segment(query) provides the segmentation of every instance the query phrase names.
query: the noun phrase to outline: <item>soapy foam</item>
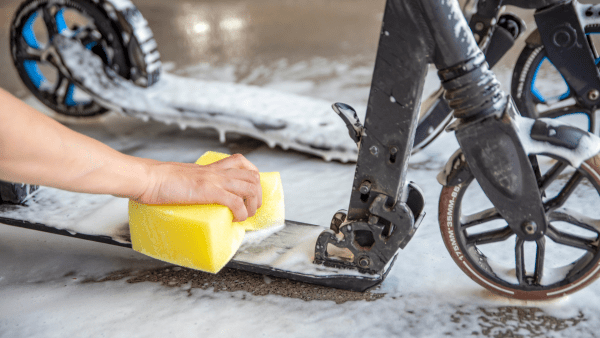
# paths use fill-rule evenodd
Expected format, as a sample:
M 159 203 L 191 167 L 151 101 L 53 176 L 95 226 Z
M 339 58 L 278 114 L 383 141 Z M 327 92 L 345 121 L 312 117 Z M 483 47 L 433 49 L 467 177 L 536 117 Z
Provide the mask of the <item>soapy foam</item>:
M 347 136 L 345 124 L 331 111 L 330 102 L 291 94 L 285 94 L 267 89 L 239 84 L 229 84 L 178 77 L 167 73 L 163 74 L 160 81 L 149 88 L 140 88 L 113 73 L 110 78 L 104 73 L 102 60 L 85 49 L 78 43 L 61 36 L 57 36 L 55 43 L 62 58 L 75 80 L 92 95 L 107 106 L 140 118 L 144 116 L 163 122 L 176 122 L 183 128 L 190 127 L 200 128 L 213 127 L 220 131 L 235 132 L 263 140 L 273 147 L 277 145 L 321 156 L 327 160 L 355 161 L 358 152 L 355 143 Z

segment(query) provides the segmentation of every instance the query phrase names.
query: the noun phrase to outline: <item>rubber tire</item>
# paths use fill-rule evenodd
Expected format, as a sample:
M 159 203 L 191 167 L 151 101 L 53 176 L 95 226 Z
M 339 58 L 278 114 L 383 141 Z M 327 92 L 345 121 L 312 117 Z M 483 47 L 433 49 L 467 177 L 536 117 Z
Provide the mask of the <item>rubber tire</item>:
M 527 44 L 521 52 L 514 68 L 511 83 L 511 94 L 516 105 L 521 115 L 526 117 L 537 118 L 539 117 L 535 105 L 540 102 L 531 92 L 529 89 L 535 72 L 531 70 L 540 63 L 546 55 L 544 46 L 539 44 Z

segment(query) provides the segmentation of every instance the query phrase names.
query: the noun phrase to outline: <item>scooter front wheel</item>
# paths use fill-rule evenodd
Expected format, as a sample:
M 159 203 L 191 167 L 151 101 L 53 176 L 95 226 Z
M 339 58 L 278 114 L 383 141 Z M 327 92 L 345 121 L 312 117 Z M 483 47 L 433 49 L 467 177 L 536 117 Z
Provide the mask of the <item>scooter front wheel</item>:
M 491 292 L 507 297 L 528 300 L 545 300 L 559 297 L 578 291 L 600 277 L 600 204 L 600 170 L 597 159 L 588 160 L 579 168 L 573 168 L 565 162 L 538 155 L 538 162 L 542 173 L 539 184 L 549 225 L 543 236 L 534 241 L 526 241 L 516 235 L 487 198 L 467 168 L 462 168 L 462 183 L 455 186 L 446 186 L 442 189 L 439 205 L 439 221 L 442 237 L 446 247 L 458 267 L 473 280 Z

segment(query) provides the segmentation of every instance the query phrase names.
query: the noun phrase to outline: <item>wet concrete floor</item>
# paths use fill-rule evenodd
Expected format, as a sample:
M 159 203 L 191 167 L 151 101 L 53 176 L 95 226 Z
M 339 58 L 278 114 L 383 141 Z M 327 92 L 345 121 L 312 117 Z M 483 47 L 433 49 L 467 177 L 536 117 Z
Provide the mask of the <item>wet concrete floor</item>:
M 161 58 L 167 69 L 174 71 L 202 63 L 215 67 L 232 64 L 236 65 L 234 77 L 243 78 L 253 67 L 269 65 L 275 61 L 285 59 L 292 63 L 317 57 L 331 59 L 358 58 L 373 63 L 383 11 L 384 0 L 335 0 L 319 1 L 297 0 L 230 0 L 172 1 L 148 0 L 134 2 L 149 23 L 159 47 Z M 198 277 L 188 270 L 161 268 L 157 270 L 136 272 L 116 272 L 104 279 L 98 279 L 91 282 L 128 278 L 130 282 L 151 281 L 162 283 L 167 286 L 176 286 L 197 279 L 202 286 L 214 287 L 215 291 L 244 290 L 254 294 L 274 294 L 307 300 L 314 299 L 334 300 L 340 302 L 363 299 L 374 300 L 379 297 L 370 294 L 353 295 L 346 292 L 313 287 L 299 283 L 260 278 L 255 275 L 229 271 L 215 276 L 203 274 Z M 30 95 L 20 81 L 12 64 L 8 46 L 9 26 L 20 1 L 0 0 L 0 87 L 23 99 Z M 556 321 L 534 308 L 506 308 L 498 309 L 481 309 L 482 317 L 489 310 L 489 325 L 500 325 L 508 320 L 518 321 L 527 326 L 528 321 L 539 321 L 540 317 L 547 318 L 548 325 L 542 325 L 539 330 L 557 330 Z M 508 68 L 519 54 L 511 52 L 498 66 Z M 530 12 L 511 9 L 525 17 L 530 32 L 534 26 Z M 506 331 L 508 337 L 518 332 L 518 326 L 514 332 Z M 574 318 L 571 325 L 576 325 L 581 318 Z M 231 148 L 239 146 L 239 142 L 231 142 Z M 456 320 L 461 321 L 459 310 Z M 483 335 L 487 336 L 484 325 Z

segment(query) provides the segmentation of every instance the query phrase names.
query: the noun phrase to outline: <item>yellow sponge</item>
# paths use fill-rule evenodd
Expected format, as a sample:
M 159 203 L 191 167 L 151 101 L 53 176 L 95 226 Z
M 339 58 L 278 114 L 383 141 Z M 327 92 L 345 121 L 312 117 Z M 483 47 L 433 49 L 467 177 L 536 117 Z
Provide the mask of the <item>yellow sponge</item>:
M 262 205 L 254 216 L 243 222 L 232 222 L 233 214 L 227 207 L 213 204 L 209 205 L 145 205 L 133 201 L 129 201 L 129 222 L 133 249 L 154 258 L 183 266 L 214 273 L 218 272 L 233 256 L 242 242 L 245 230 L 256 230 L 283 223 L 285 219 L 283 192 L 279 173 L 260 173 L 263 196 Z M 206 165 L 222 159 L 230 155 L 211 152 L 207 152 L 195 163 Z

